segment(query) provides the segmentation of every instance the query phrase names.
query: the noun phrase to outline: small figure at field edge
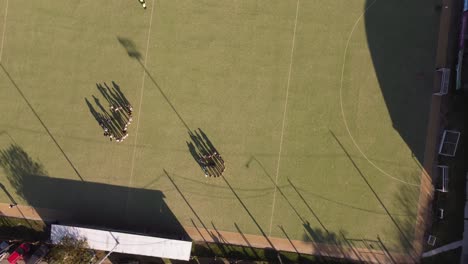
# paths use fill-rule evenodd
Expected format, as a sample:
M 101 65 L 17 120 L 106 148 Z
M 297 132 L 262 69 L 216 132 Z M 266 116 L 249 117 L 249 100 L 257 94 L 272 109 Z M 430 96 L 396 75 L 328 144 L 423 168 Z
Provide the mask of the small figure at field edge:
M 139 0 L 140 3 L 145 10 L 146 8 L 146 4 L 145 0 Z

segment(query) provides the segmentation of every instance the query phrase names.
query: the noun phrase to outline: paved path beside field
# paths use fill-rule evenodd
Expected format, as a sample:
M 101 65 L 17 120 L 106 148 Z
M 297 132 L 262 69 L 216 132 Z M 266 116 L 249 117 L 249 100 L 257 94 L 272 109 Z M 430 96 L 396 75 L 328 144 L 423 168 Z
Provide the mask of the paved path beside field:
M 413 259 L 406 255 L 392 253 L 390 257 L 387 252 L 380 250 L 367 249 L 350 247 L 349 245 L 342 246 L 309 242 L 272 237 L 268 237 L 268 240 L 262 236 L 223 231 L 218 230 L 184 226 L 184 229 L 193 241 L 231 244 L 250 247 L 263 248 L 270 247 L 270 242 L 276 250 L 280 251 L 299 252 L 297 253 L 327 256 L 339 258 L 346 258 L 359 261 L 365 261 L 369 263 L 414 263 Z M 21 218 L 51 222 L 58 220 L 63 221 L 72 220 L 66 213 L 44 208 L 36 208 L 19 205 L 9 209 L 9 204 L 0 203 L 0 215 Z

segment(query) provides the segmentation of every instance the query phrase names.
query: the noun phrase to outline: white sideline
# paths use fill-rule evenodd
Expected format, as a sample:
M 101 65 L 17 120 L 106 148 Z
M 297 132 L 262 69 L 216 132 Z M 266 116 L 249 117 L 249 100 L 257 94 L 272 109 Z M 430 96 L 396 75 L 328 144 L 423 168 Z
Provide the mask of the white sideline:
M 288 98 L 292 68 L 295 42 L 297 24 L 299 7 L 299 0 L 297 0 L 296 11 L 292 43 L 290 58 L 289 72 L 288 75 L 286 91 L 284 109 L 283 114 L 282 127 L 280 139 L 278 158 L 276 173 L 275 180 L 275 185 L 272 206 L 272 211 L 270 219 L 269 235 L 271 235 L 275 205 L 278 179 L 279 174 L 280 164 L 282 148 L 286 117 Z
M 131 187 L 133 183 L 134 166 L 136 153 L 137 143 L 139 124 L 142 116 L 141 111 L 142 104 L 145 84 L 146 71 L 143 68 L 142 84 L 141 86 L 140 99 L 137 113 L 140 115 L 137 118 L 136 123 L 135 136 L 133 152 L 132 156 L 131 169 L 129 183 L 129 185 L 127 186 Z M 145 69 L 147 64 L 147 59 L 150 41 L 150 37 L 152 24 L 153 13 L 155 2 L 156 1 L 152 1 L 151 6 L 151 11 L 150 20 L 147 37 L 147 44 L 145 54 L 144 65 Z M 127 195 L 126 210 L 128 209 L 128 205 L 130 192 L 130 190 Z
M 2 38 L 0 46 L 0 63 L 2 59 L 2 58 L 4 43 L 6 27 L 7 17 L 8 8 L 8 4 L 9 0 L 6 0 L 6 5 L 5 10 L 4 21 L 3 25 Z

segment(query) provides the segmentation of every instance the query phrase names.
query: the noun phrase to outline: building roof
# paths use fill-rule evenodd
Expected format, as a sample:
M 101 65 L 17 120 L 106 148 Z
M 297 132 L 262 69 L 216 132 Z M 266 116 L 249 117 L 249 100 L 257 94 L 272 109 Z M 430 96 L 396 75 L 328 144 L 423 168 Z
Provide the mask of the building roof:
M 61 225 L 52 224 L 51 231 L 51 240 L 53 244 L 58 244 L 64 236 L 68 236 L 79 239 L 85 238 L 90 248 L 95 250 L 110 251 L 122 253 L 148 256 L 189 261 L 190 257 L 192 242 L 139 235 L 110 231 L 85 228 Z

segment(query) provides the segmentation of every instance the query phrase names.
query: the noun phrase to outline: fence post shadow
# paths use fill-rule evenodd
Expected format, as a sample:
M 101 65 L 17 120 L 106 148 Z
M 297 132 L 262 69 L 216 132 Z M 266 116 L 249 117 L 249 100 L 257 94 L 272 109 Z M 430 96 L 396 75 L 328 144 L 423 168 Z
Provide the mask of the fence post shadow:
M 355 250 L 355 248 L 361 248 L 366 249 L 366 248 L 370 251 L 366 252 L 361 252 L 365 254 L 370 254 L 374 258 L 373 261 L 378 261 L 376 262 L 380 263 L 382 262 L 378 259 L 380 258 L 376 252 L 382 252 L 382 253 L 385 257 L 384 263 L 388 263 L 389 262 L 394 263 L 398 263 L 386 248 L 383 243 L 377 235 L 377 240 L 363 239 L 359 239 L 347 238 L 343 233 L 342 235 L 343 237 L 346 242 L 359 258 L 363 257 L 360 252 Z M 356 242 L 364 244 L 365 247 L 356 247 L 355 244 Z M 373 246 L 377 244 L 377 248 Z M 365 261 L 367 260 L 363 260 L 361 261 Z M 366 259 L 368 258 L 367 256 Z
M 295 191 L 301 199 L 311 213 L 323 229 L 327 234 L 330 234 L 329 230 L 327 229 L 318 216 L 309 204 L 298 190 L 289 178 L 287 178 L 287 180 L 291 186 Z
M 414 254 L 414 249 L 412 244 L 409 240 L 406 235 L 398 224 L 385 205 L 362 172 L 357 165 L 343 145 L 336 136 L 333 132 L 334 131 L 329 130 L 329 132 L 348 158 L 351 163 L 375 197 L 376 199 L 385 211 L 390 219 L 393 223 L 399 232 L 401 236 L 404 240 L 408 247 L 412 252 L 409 254 L 411 258 L 415 261 L 416 261 Z
M 283 233 L 295 251 L 299 256 L 300 258 L 301 254 L 296 247 L 292 241 L 282 225 L 278 225 L 278 227 Z
M 252 220 L 268 243 L 273 250 L 277 251 L 276 248 L 266 234 L 254 217 L 243 202 L 238 195 L 234 190 L 227 180 L 222 174 L 221 176 L 222 178 L 225 182 L 229 188 L 233 193 L 239 202 Z
M 184 194 L 181 191 L 169 174 L 164 168 L 163 171 L 168 178 L 179 194 L 185 202 L 197 219 L 205 230 L 206 233 L 211 236 L 212 240 L 213 238 L 213 237 L 210 233 L 210 232 L 198 214 L 188 201 Z M 206 240 L 192 219 L 191 220 L 193 225 L 197 230 L 197 231 L 205 242 L 205 243 L 213 254 L 216 256 L 215 252 L 211 247 L 209 243 Z
M 212 221 L 211 220 L 211 224 L 216 233 L 218 239 L 220 243 L 218 245 L 221 249 L 226 257 L 230 256 L 232 253 L 233 252 L 235 253 L 237 251 L 233 251 L 229 242 L 224 237 L 218 230 Z
M 251 157 L 245 166 L 249 169 L 251 162 L 256 162 L 274 185 L 298 217 L 302 223 L 303 227 L 315 245 L 316 250 L 319 256 L 322 256 L 322 249 L 319 248 L 317 241 L 321 243 L 325 242 L 334 244 L 339 252 L 340 251 L 343 256 L 346 256 L 346 254 L 343 250 L 340 244 L 338 243 L 336 234 L 333 233 L 328 230 L 315 212 L 294 185 L 289 178 L 287 178 L 288 182 L 293 188 L 304 203 L 325 232 L 325 236 L 321 234 L 318 230 L 316 231 L 311 227 L 309 221 L 305 220 L 299 213 L 295 207 L 291 202 L 286 196 L 282 190 L 273 180 L 271 176 L 263 165 L 255 156 L 251 156 Z M 286 233 L 283 227 L 278 226 L 285 235 L 290 242 L 292 243 L 289 237 Z M 325 248 L 328 254 L 330 253 L 327 246 Z
M 360 252 L 357 252 L 354 246 L 348 241 L 343 232 L 340 232 L 341 236 L 342 236 L 344 241 L 348 244 L 348 246 L 354 253 L 355 254 L 359 261 L 364 263 L 364 262 L 361 257 L 359 253 Z
M 250 243 L 244 234 L 241 230 L 239 226 L 238 227 L 237 223 L 234 223 L 234 225 L 236 229 L 246 243 L 253 253 L 257 259 L 261 259 L 260 258 L 254 248 Z
M 246 167 L 249 168 L 252 161 L 254 161 L 258 164 L 265 174 L 288 204 L 297 216 L 302 223 L 304 223 L 306 222 L 304 218 L 302 217 L 294 206 L 286 196 L 283 192 L 282 190 L 276 183 L 271 176 L 267 171 L 263 164 L 253 155 L 252 155 L 250 160 L 246 163 Z M 285 231 L 283 230 L 282 230 L 283 232 Z
M 397 263 L 396 261 L 393 257 L 389 251 L 386 247 L 384 243 L 381 240 L 379 236 L 377 236 L 377 238 L 383 250 L 390 259 L 392 262 L 392 263 L 396 264 Z
M 200 236 L 203 240 L 203 241 L 207 247 L 214 256 L 216 256 L 216 254 L 214 250 L 212 248 L 210 244 L 205 238 L 197 226 L 192 218 L 190 218 L 190 220 L 192 223 L 192 224 L 197 231 Z M 210 235 L 208 232 L 207 233 Z

